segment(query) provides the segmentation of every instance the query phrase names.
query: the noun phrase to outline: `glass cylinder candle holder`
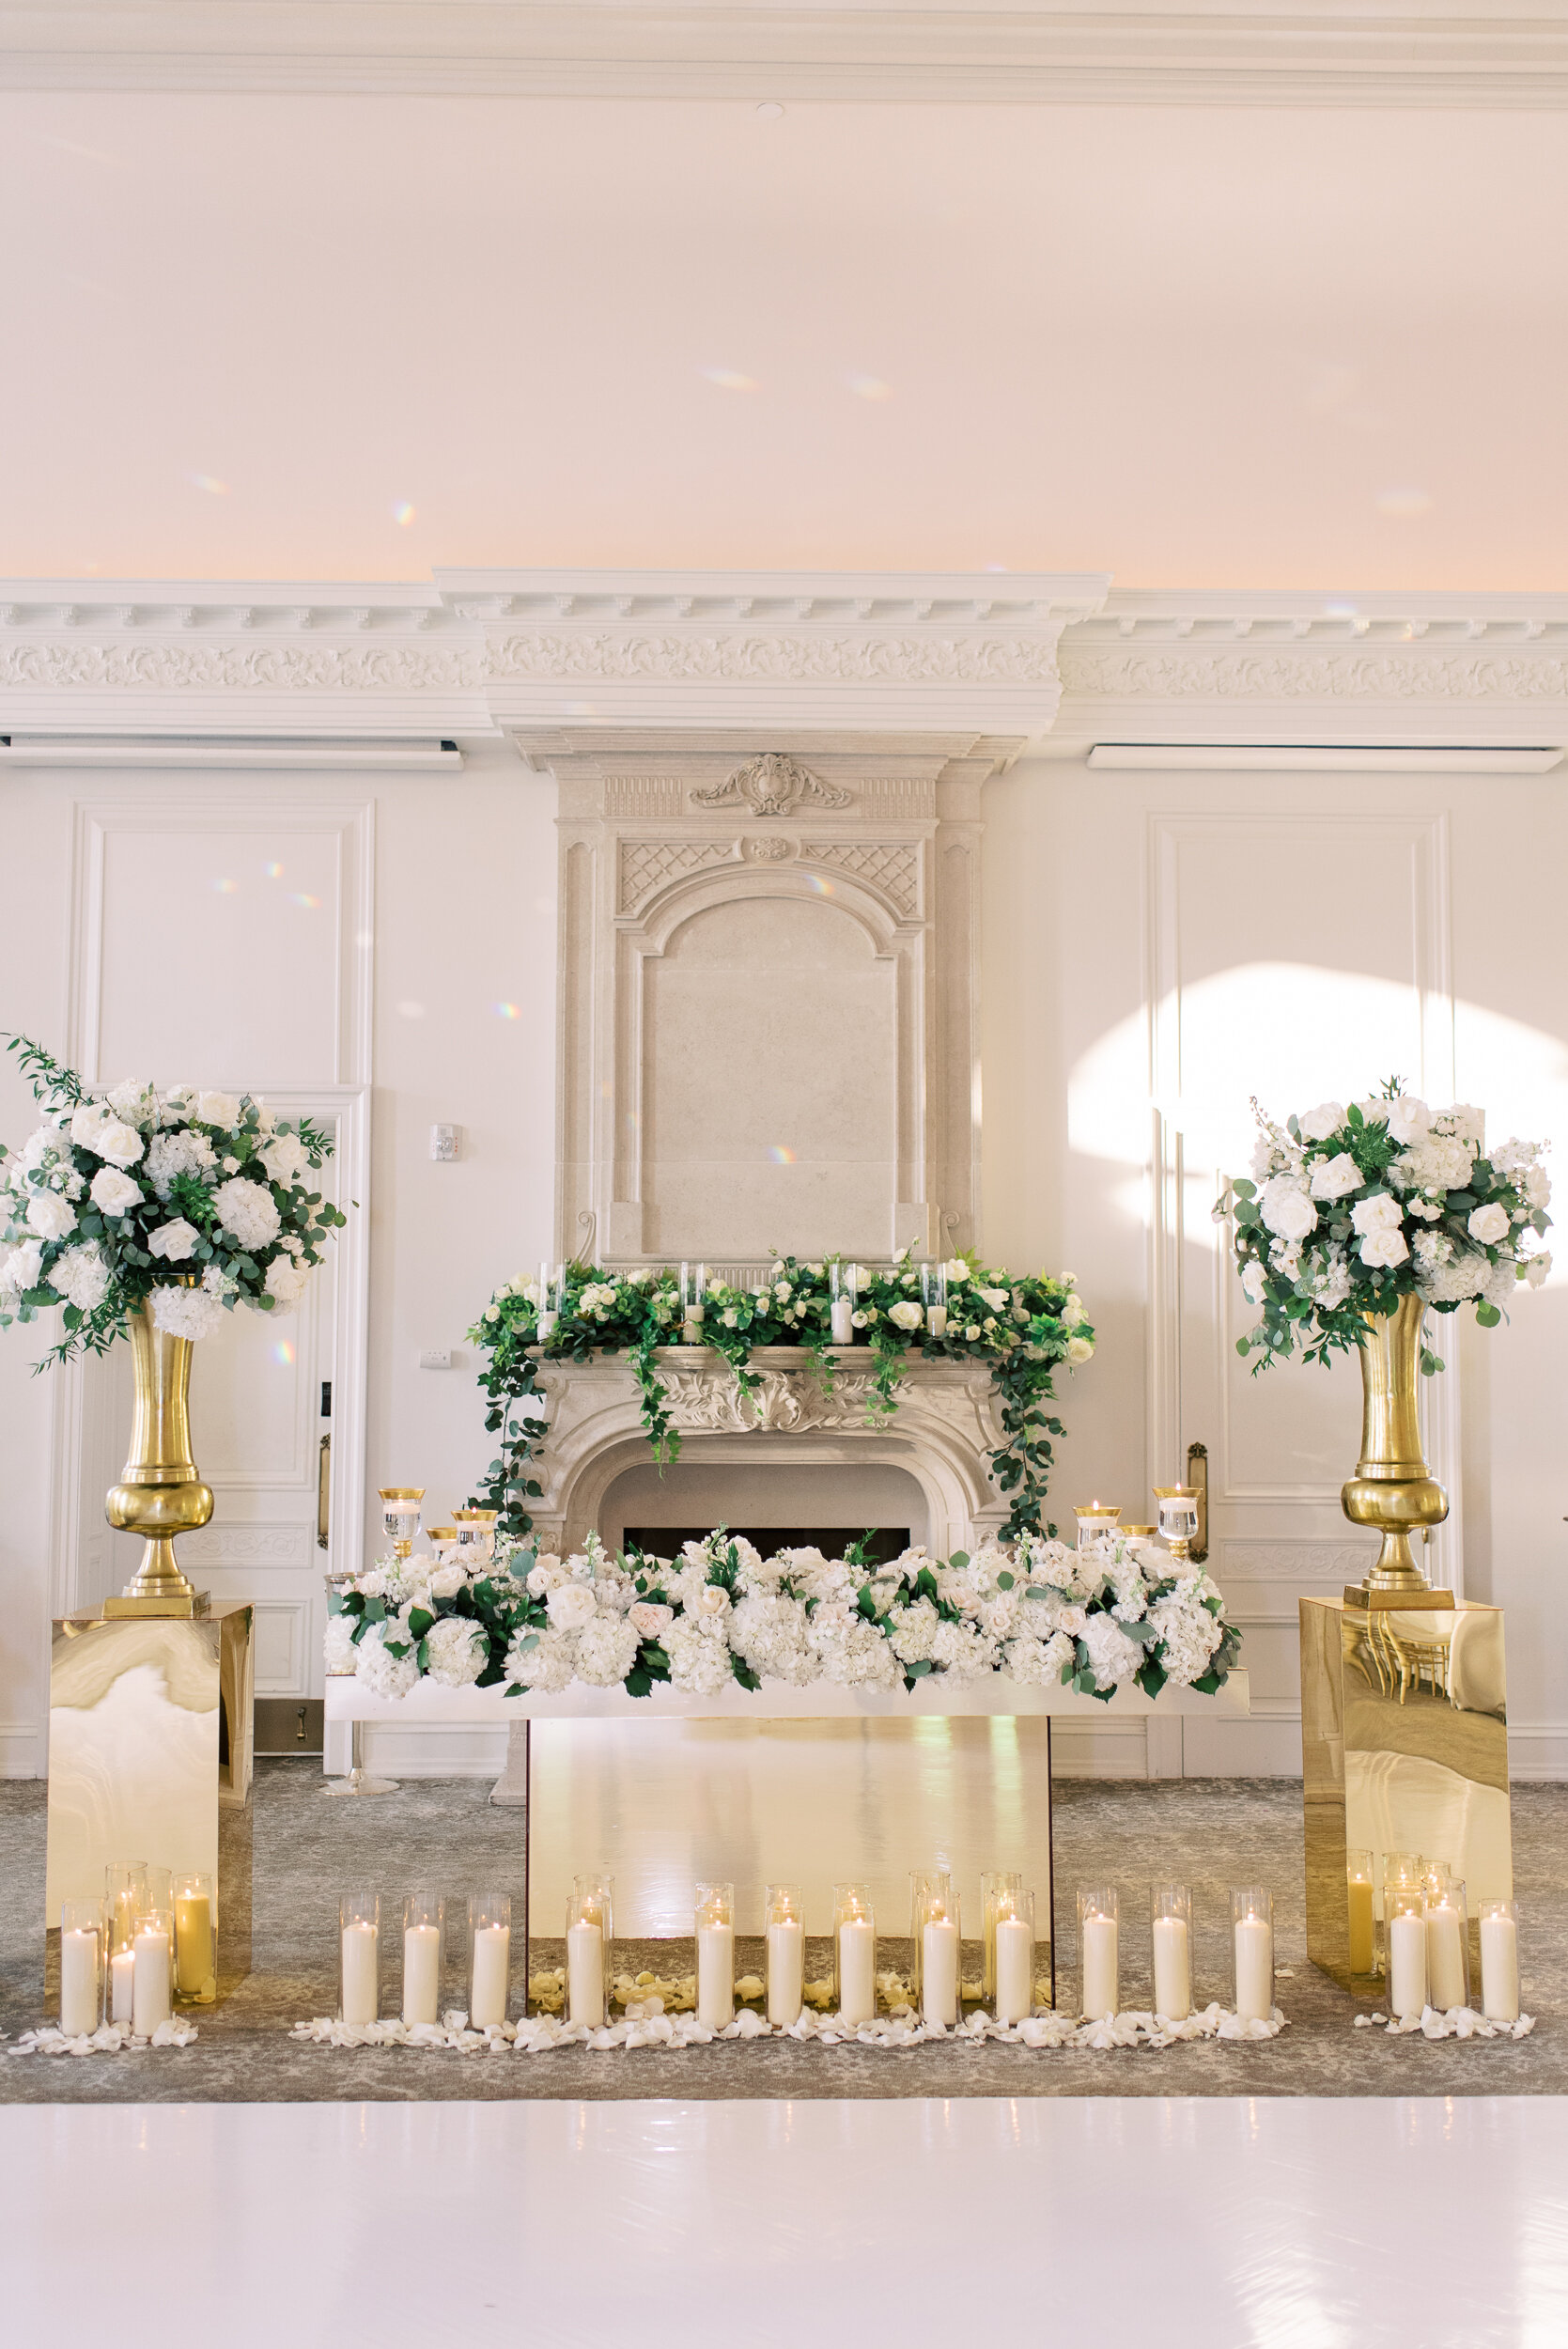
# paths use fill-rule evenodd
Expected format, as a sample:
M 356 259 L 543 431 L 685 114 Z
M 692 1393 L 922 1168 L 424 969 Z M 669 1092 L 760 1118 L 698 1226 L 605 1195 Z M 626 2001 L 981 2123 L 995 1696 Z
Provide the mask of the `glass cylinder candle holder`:
M 799 2020 L 803 2008 L 805 1938 L 803 1902 L 800 1886 L 794 1884 L 769 1884 L 765 1890 L 765 1953 L 766 2014 L 768 2024 L 786 2030 Z
M 551 1265 L 542 1260 L 539 1270 L 536 1314 L 536 1341 L 541 1346 L 550 1339 L 565 1309 L 566 1268 L 564 1264 Z
M 916 1937 L 920 1960 L 920 1990 L 918 2009 L 924 2022 L 953 2029 L 959 2019 L 961 1971 L 961 1931 L 959 1904 L 946 1877 L 928 1877 L 924 1897 L 919 1908 Z
M 1151 1887 L 1151 1913 L 1154 2009 L 1157 2015 L 1174 2022 L 1186 2019 L 1192 2011 L 1191 1931 L 1191 1893 L 1188 1885 L 1158 1882 Z
M 382 1528 L 384 1536 L 390 1541 L 396 1557 L 404 1560 L 411 1553 L 412 1544 L 420 1530 L 422 1502 L 427 1488 L 400 1487 L 378 1488 L 382 1507 Z
M 457 1559 L 467 1567 L 472 1567 L 489 1558 L 493 1551 L 494 1530 L 499 1512 L 475 1508 L 464 1508 L 452 1511 L 457 1538 Z
M 1424 1888 L 1428 2003 L 1445 2014 L 1470 2005 L 1467 1922 L 1465 1882 L 1447 1876 L 1441 1883 L 1428 1882 Z
M 1080 1961 L 1080 2012 L 1085 2020 L 1112 2019 L 1119 2010 L 1119 1897 L 1113 1885 L 1079 1887 L 1077 1896 Z
M 831 1341 L 834 1346 L 851 1346 L 855 1340 L 854 1318 L 857 1297 L 857 1265 L 836 1262 L 830 1263 L 828 1269 L 830 1299 Z
M 1427 1944 L 1424 1892 L 1419 1881 L 1386 1887 L 1387 1996 L 1396 2019 L 1420 2018 L 1427 2003 Z
M 1519 2019 L 1520 2002 L 1517 1937 L 1518 1906 L 1513 1899 L 1490 1898 L 1479 1903 L 1479 1931 L 1482 1985 L 1482 2010 L 1487 2020 L 1515 2022 Z
M 733 1884 L 699 1884 L 696 1889 L 694 1925 L 696 1948 L 696 2013 L 698 2021 L 716 2030 L 724 2029 L 734 2020 L 735 1941 Z
M 996 1986 L 995 1957 L 995 1926 L 997 1901 L 1002 1893 L 1022 1891 L 1022 1875 L 1017 1871 L 988 1871 L 981 1875 L 982 2000 L 988 2004 L 994 1998 Z
M 1376 1962 L 1379 1969 L 1386 1974 L 1388 1956 L 1388 1928 L 1393 1892 L 1408 1888 L 1421 1889 L 1426 1866 L 1423 1856 L 1413 1852 L 1387 1852 L 1381 1855 L 1380 1865 L 1374 1854 L 1374 1895 L 1377 1899 L 1378 1946 Z
M 138 2036 L 149 2038 L 159 2026 L 172 2019 L 173 1965 L 173 1919 L 169 1909 L 148 1906 L 138 1915 L 132 1945 L 132 2030 Z
M 209 2005 L 216 2001 L 216 1905 L 212 1876 L 200 1873 L 177 1874 L 173 1885 L 173 1911 L 175 1929 L 175 1983 L 178 1999 L 184 2005 Z
M 922 1293 L 927 1333 L 931 1339 L 939 1341 L 945 1337 L 948 1316 L 946 1267 L 944 1261 L 924 1262 L 921 1268 Z
M 132 2020 L 134 1959 L 133 1945 L 136 1920 L 148 1905 L 146 1862 L 111 1862 L 106 1869 L 106 1922 L 109 2020 L 129 2025 Z
M 1198 1531 L 1198 1495 L 1195 1487 L 1179 1484 L 1172 1487 L 1155 1487 L 1160 1534 L 1168 1544 L 1174 1558 L 1185 1563 L 1189 1556 L 1190 1545 Z
M 61 1903 L 59 2005 L 61 2031 L 69 2038 L 89 2037 L 103 2021 L 105 1988 L 106 1913 L 104 1904 L 97 1900 L 66 1900 Z
M 921 2004 L 923 1979 L 922 1922 L 927 1895 L 938 1893 L 946 1904 L 953 1898 L 952 1875 L 948 1869 L 910 1871 L 910 1936 L 912 1950 L 909 1990 L 911 2002 L 918 2011 Z
M 1095 1500 L 1089 1503 L 1074 1505 L 1078 1549 L 1082 1552 L 1092 1549 L 1117 1531 L 1121 1508 Z
M 1419 1873 L 1423 1890 L 1430 1896 L 1436 1896 L 1453 1881 L 1454 1873 L 1452 1862 L 1443 1859 L 1428 1857 L 1421 1861 Z
M 857 2025 L 873 2020 L 877 2013 L 875 1914 L 870 1885 L 862 1881 L 834 1884 L 832 1895 L 832 1973 L 834 2008 L 846 2024 Z
M 468 1902 L 468 2008 L 470 2027 L 483 2030 L 506 2021 L 510 1990 L 511 1902 L 507 1892 L 490 1891 L 471 1895 Z
M 373 1891 L 358 1890 L 344 1893 L 340 1899 L 340 1977 L 339 2019 L 348 2026 L 364 2026 L 377 2022 L 380 2012 L 380 1894 Z
M 597 2030 L 609 2019 L 612 1982 L 612 1891 L 609 1880 L 594 1875 L 578 1876 L 567 1904 L 566 1936 L 567 1975 L 567 2020 Z
M 1370 1976 L 1376 1968 L 1374 1905 L 1374 1861 L 1372 1850 L 1354 1846 L 1346 1852 L 1346 1882 L 1349 1962 L 1350 1972 Z
M 991 1925 L 992 1941 L 993 1988 L 989 2003 L 997 2023 L 1011 2027 L 1033 2012 L 1035 1952 L 1034 1894 L 1011 1882 L 996 1892 Z
M 1265 1887 L 1234 1888 L 1232 1895 L 1234 2012 L 1241 2020 L 1271 2020 L 1274 2001 L 1274 1933 L 1273 1894 Z
M 420 1888 L 408 1894 L 403 1905 L 401 2019 L 406 2026 L 439 2024 L 441 2017 L 444 1951 L 445 1906 L 442 1895 L 431 1888 Z
M 706 1295 L 706 1268 L 705 1264 L 682 1261 L 679 1269 L 683 1342 L 690 1345 L 701 1344 Z

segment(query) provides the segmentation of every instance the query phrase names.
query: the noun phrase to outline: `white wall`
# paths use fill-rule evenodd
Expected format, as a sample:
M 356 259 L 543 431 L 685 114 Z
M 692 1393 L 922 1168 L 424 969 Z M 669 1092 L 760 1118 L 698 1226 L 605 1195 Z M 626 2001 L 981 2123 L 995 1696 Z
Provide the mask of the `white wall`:
M 154 984 L 160 1081 L 221 1075 L 192 1065 L 180 1040 L 265 1025 L 267 988 L 287 993 L 287 972 L 272 957 L 228 958 L 202 927 L 211 908 L 175 890 L 116 899 L 116 859 L 106 858 L 102 913 L 75 902 L 81 808 L 108 810 L 115 836 L 141 845 L 155 824 L 177 845 L 219 808 L 230 822 L 252 816 L 261 836 L 322 805 L 370 812 L 375 846 L 369 957 L 357 929 L 336 938 L 336 967 L 373 972 L 370 1251 L 365 1485 L 422 1481 L 443 1510 L 461 1501 L 492 1454 L 463 1332 L 496 1283 L 548 1249 L 553 1177 L 554 791 L 500 744 L 480 744 L 460 776 L 8 770 L 0 780 L 0 815 L 8 846 L 6 921 L 0 926 L 0 1024 L 70 1050 L 73 988 L 91 960 L 91 939 L 135 918 L 147 926 L 147 956 L 116 961 L 111 1034 L 125 1027 L 124 989 Z M 40 1324 L 0 1333 L 0 1437 L 7 1503 L 0 1519 L 0 1769 L 29 1776 L 45 1767 L 47 1635 L 65 1495 L 55 1496 L 52 1458 L 63 1394 L 57 1376 L 29 1377 L 48 1334 Z M 0 1134 L 15 1147 L 31 1129 L 32 1100 L 8 1057 L 0 1062 Z M 431 1163 L 427 1128 L 440 1120 L 464 1128 L 458 1163 Z M 334 902 L 330 885 L 314 920 L 360 922 L 349 888 Z M 417 1369 L 419 1348 L 451 1346 L 458 1367 L 445 1375 Z

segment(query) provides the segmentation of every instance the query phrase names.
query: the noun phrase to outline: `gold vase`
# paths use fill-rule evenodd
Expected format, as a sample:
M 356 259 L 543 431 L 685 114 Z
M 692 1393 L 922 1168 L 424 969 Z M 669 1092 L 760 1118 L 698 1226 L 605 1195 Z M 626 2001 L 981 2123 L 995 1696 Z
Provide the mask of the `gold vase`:
M 1397 1595 L 1402 1604 L 1417 1603 L 1432 1589 L 1410 1549 L 1411 1532 L 1443 1522 L 1449 1511 L 1447 1492 L 1430 1474 L 1421 1448 L 1419 1413 L 1420 1365 L 1424 1299 L 1415 1295 L 1404 1297 L 1394 1314 L 1387 1316 L 1362 1315 L 1366 1330 L 1358 1344 L 1364 1392 L 1361 1452 L 1355 1477 L 1342 1488 L 1343 1513 L 1355 1523 L 1376 1527 L 1382 1533 L 1382 1549 L 1360 1589 L 1362 1604 L 1378 1593 Z M 1452 1595 L 1431 1595 L 1440 1604 Z M 1347 1604 L 1357 1595 L 1347 1590 Z
M 111 1527 L 141 1534 L 146 1545 L 141 1567 L 120 1598 L 107 1600 L 104 1612 L 191 1615 L 198 1610 L 197 1594 L 179 1567 L 172 1546 L 178 1534 L 204 1526 L 213 1515 L 214 1494 L 199 1476 L 192 1454 L 188 1411 L 192 1342 L 162 1331 L 154 1325 L 151 1301 L 147 1299 L 129 1318 L 134 1379 L 134 1415 L 130 1455 L 119 1481 L 106 1495 L 105 1515 Z

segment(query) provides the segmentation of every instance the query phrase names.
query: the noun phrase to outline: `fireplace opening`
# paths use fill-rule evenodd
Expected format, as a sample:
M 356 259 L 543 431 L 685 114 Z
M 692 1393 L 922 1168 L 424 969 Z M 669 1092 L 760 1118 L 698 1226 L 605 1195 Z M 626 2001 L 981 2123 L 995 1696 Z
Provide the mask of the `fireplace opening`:
M 729 1525 L 722 1530 L 752 1544 L 765 1558 L 785 1548 L 816 1548 L 827 1559 L 842 1558 L 851 1544 L 861 1542 L 865 1558 L 877 1564 L 893 1560 L 910 1547 L 911 1535 L 909 1526 L 868 1529 L 862 1526 L 800 1527 Z M 718 1528 L 701 1524 L 678 1526 L 654 1525 L 626 1526 L 623 1537 L 623 1549 L 665 1558 L 676 1556 L 686 1541 L 700 1542 Z

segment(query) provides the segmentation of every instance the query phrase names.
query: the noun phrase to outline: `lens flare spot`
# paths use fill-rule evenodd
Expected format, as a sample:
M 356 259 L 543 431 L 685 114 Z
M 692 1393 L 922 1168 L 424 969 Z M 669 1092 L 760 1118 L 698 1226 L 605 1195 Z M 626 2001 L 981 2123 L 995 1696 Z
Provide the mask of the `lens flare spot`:
M 302 909 L 313 910 L 319 910 L 322 901 L 318 896 L 303 892 L 290 893 L 291 901 Z
M 415 509 L 411 502 L 402 501 L 394 505 L 392 511 L 395 521 L 400 526 L 407 527 L 415 518 Z
M 205 493 L 216 495 L 225 495 L 229 493 L 228 486 L 225 481 L 206 474 L 194 473 L 189 477 L 193 485 Z
M 513 1002 L 496 1002 L 492 1007 L 496 1017 L 508 1021 L 516 1021 L 521 1019 L 521 1007 Z
M 703 379 L 717 387 L 730 392 L 746 393 L 753 392 L 760 388 L 759 381 L 737 370 L 719 367 L 705 367 L 697 370 Z
M 1410 520 L 1421 518 L 1432 510 L 1435 503 L 1430 491 L 1415 487 L 1393 487 L 1379 491 L 1374 499 L 1375 508 L 1379 515 L 1389 519 Z
M 282 1366 L 292 1367 L 296 1360 L 294 1345 L 287 1339 L 279 1339 L 274 1344 L 272 1350 L 274 1361 Z
M 278 879 L 282 878 L 284 873 L 284 865 L 280 863 L 273 863 L 263 867 L 264 877 L 273 879 Z
M 883 401 L 893 397 L 893 387 L 883 380 L 869 374 L 855 372 L 846 377 L 847 386 L 854 395 L 868 401 Z
M 786 1145 L 781 1144 L 768 1145 L 768 1156 L 772 1162 L 779 1165 L 793 1165 L 796 1161 L 796 1153 Z
M 814 874 L 810 879 L 810 885 L 814 893 L 820 896 L 831 897 L 836 894 L 834 882 L 825 877 Z
M 215 879 L 210 885 L 215 893 L 225 895 L 237 894 L 239 885 L 233 879 Z

